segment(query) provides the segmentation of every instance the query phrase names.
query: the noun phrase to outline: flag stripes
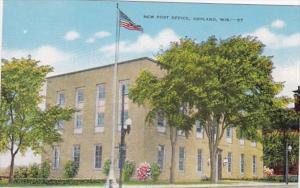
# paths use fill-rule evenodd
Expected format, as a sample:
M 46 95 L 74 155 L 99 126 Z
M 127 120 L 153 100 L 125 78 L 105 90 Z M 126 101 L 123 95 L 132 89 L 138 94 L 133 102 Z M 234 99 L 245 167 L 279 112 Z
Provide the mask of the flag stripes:
M 143 31 L 143 28 L 139 25 L 135 24 L 127 15 L 120 10 L 119 9 L 119 11 L 120 19 L 119 17 L 120 27 L 123 27 L 129 30 Z

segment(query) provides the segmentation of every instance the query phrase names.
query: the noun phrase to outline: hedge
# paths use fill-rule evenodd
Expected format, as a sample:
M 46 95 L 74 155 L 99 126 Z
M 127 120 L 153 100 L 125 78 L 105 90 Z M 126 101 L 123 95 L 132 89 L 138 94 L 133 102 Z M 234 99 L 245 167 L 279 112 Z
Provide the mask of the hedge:
M 277 176 L 272 176 L 261 178 L 242 178 L 238 179 L 230 178 L 224 178 L 221 180 L 235 180 L 252 181 L 263 181 L 280 182 L 284 182 L 284 176 L 280 175 L 275 175 Z M 298 182 L 298 176 L 296 175 L 289 175 L 288 177 L 288 181 L 291 182 Z
M 106 180 L 100 179 L 52 179 L 34 178 L 16 178 L 13 183 L 16 184 L 20 184 L 25 185 L 23 184 L 34 185 L 39 185 L 43 184 L 48 185 L 74 185 L 99 184 L 103 184 L 107 181 Z

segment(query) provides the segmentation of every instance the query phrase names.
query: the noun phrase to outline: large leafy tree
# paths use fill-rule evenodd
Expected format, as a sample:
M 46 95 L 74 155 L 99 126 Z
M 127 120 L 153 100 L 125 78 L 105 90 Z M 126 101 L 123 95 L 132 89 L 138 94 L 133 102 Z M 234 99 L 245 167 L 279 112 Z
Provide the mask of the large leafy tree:
M 218 151 L 218 147 L 225 131 L 229 127 L 235 127 L 238 131 L 238 136 L 254 140 L 260 138 L 259 126 L 268 119 L 264 113 L 273 105 L 277 105 L 278 101 L 274 98 L 282 88 L 282 84 L 274 82 L 271 75 L 273 65 L 271 58 L 263 55 L 264 45 L 255 38 L 249 37 L 234 36 L 224 40 L 218 40 L 213 36 L 206 41 L 198 43 L 193 40 L 186 38 L 171 44 L 167 50 L 163 51 L 157 56 L 158 62 L 158 66 L 166 73 L 163 78 L 167 84 L 150 92 L 157 94 L 156 100 L 158 104 L 166 102 L 164 98 L 167 96 L 170 98 L 167 104 L 172 105 L 171 103 L 180 104 L 187 104 L 189 115 L 193 119 L 198 119 L 203 126 L 208 137 L 211 163 L 210 168 L 210 174 L 212 181 L 217 182 L 218 181 L 216 165 Z M 149 86 L 156 82 L 151 75 L 143 80 L 143 84 Z M 137 98 L 141 95 L 147 95 L 147 89 L 139 88 L 140 93 Z M 160 93 L 163 88 L 166 92 Z
M 1 85 L 2 89 L 1 95 L 0 114 L 0 152 L 9 150 L 11 158 L 9 180 L 11 183 L 13 179 L 14 162 L 15 157 L 19 152 L 23 153 L 30 148 L 37 152 L 41 152 L 44 144 L 52 144 L 61 141 L 61 137 L 57 130 L 56 123 L 61 120 L 69 120 L 74 110 L 70 108 L 61 108 L 57 106 L 50 106 L 45 110 L 41 110 L 38 105 L 42 102 L 43 97 L 39 94 L 45 81 L 46 75 L 53 70 L 50 66 L 39 66 L 37 61 L 30 58 L 3 60 Z
M 167 76 L 162 78 L 157 77 L 152 73 L 148 71 L 144 70 L 140 74 L 135 83 L 129 90 L 129 98 L 140 105 L 145 105 L 150 109 L 146 118 L 146 122 L 153 124 L 153 122 L 157 117 L 159 112 L 166 119 L 168 123 L 170 144 L 171 146 L 171 161 L 169 181 L 170 183 L 174 183 L 175 158 L 175 151 L 177 140 L 177 135 L 178 131 L 185 132 L 187 137 L 192 127 L 192 119 L 189 115 L 188 111 L 188 107 L 185 103 L 181 102 L 184 101 L 178 93 L 180 92 L 181 88 L 176 82 L 177 82 L 176 78 L 171 79 Z
M 289 156 L 289 163 L 293 164 L 297 163 L 298 159 L 299 151 L 299 127 L 298 120 L 299 116 L 293 109 L 281 108 L 276 108 L 269 111 L 269 120 L 268 125 L 264 127 L 264 135 L 263 139 L 264 149 L 264 164 L 273 168 L 279 167 L 283 167 L 283 171 L 285 171 L 286 157 L 285 159 L 286 146 L 289 145 L 293 148 Z

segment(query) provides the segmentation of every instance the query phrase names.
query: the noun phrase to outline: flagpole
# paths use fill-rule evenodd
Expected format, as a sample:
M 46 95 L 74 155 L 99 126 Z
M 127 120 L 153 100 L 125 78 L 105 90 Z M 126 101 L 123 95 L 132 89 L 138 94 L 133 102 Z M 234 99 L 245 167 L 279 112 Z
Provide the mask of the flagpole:
M 106 183 L 106 187 L 109 188 L 117 188 L 118 186 L 116 180 L 114 171 L 115 167 L 115 142 L 116 122 L 116 113 L 117 105 L 116 101 L 117 81 L 117 76 L 118 68 L 117 66 L 119 58 L 119 47 L 120 33 L 119 14 L 119 10 L 118 3 L 119 5 L 119 0 L 117 0 L 116 3 L 117 18 L 116 21 L 116 34 L 115 53 L 115 58 L 113 70 L 113 74 L 112 91 L 113 98 L 112 109 L 112 128 L 111 147 L 111 157 L 110 162 L 111 162 L 109 171 L 109 175 Z

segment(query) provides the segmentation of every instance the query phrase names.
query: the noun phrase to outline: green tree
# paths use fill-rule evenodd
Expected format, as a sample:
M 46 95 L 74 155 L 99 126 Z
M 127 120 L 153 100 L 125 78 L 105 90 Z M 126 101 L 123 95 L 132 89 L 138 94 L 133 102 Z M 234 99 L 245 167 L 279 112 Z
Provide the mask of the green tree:
M 0 151 L 5 151 L 9 150 L 11 158 L 9 180 L 11 183 L 13 179 L 14 162 L 16 154 L 20 152 L 23 153 L 29 148 L 33 149 L 36 152 L 42 152 L 43 145 L 61 141 L 61 137 L 57 130 L 56 123 L 61 120 L 69 120 L 74 110 L 70 108 L 61 108 L 57 106 L 47 106 L 47 110 L 41 110 L 38 106 L 44 97 L 39 94 L 45 81 L 46 75 L 53 70 L 50 66 L 38 66 L 39 61 L 34 60 L 30 58 L 3 60 L 1 86 L 2 88 L 0 110 Z
M 170 47 L 166 51 L 161 51 L 157 58 L 157 64 L 165 73 L 162 83 L 150 73 L 144 72 L 139 76 L 133 89 L 131 97 L 135 102 L 144 103 L 156 110 L 164 106 L 170 117 L 177 119 L 182 114 L 175 110 L 183 104 L 187 104 L 189 117 L 190 123 L 197 119 L 204 128 L 209 141 L 210 161 L 210 176 L 212 181 L 216 182 L 218 181 L 216 165 L 219 144 L 227 128 L 237 128 L 238 136 L 247 138 L 252 140 L 259 139 L 260 131 L 260 126 L 267 120 L 266 111 L 273 105 L 278 105 L 279 101 L 275 97 L 282 88 L 282 84 L 273 82 L 271 74 L 273 66 L 271 58 L 263 55 L 264 45 L 255 38 L 249 37 L 234 36 L 224 40 L 218 40 L 213 36 L 206 41 L 199 43 L 187 38 L 183 39 L 178 42 L 171 43 Z M 185 130 L 189 130 L 190 126 L 184 126 Z M 147 99 L 146 104 L 143 99 Z
M 263 140 L 264 148 L 264 164 L 270 167 L 283 167 L 283 171 L 285 172 L 285 167 L 286 161 L 285 159 L 286 145 L 290 145 L 293 149 L 289 155 L 289 164 L 293 164 L 297 163 L 299 154 L 299 135 L 298 114 L 292 109 L 281 108 L 277 108 L 269 111 L 269 123 L 264 129 L 264 136 Z
M 157 117 L 159 115 L 166 119 L 168 123 L 170 135 L 171 155 L 170 171 L 169 182 L 172 183 L 174 182 L 175 159 L 175 151 L 177 140 L 177 134 L 178 130 L 185 132 L 187 136 L 189 131 L 192 127 L 192 120 L 188 113 L 188 108 L 186 104 L 181 101 L 183 101 L 178 94 L 182 88 L 176 84 L 177 80 L 170 78 L 167 76 L 160 78 L 156 77 L 155 75 L 148 71 L 145 70 L 141 72 L 134 85 L 131 86 L 129 90 L 129 98 L 140 105 L 145 105 L 150 109 L 146 117 L 146 122 L 153 125 L 153 122 Z

